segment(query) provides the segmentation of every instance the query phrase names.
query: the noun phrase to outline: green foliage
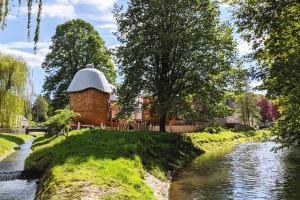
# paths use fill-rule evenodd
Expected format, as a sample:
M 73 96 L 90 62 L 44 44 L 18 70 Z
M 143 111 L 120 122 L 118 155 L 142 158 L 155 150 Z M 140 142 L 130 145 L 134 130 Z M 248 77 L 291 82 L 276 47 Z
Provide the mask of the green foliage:
M 41 0 L 35 0 L 37 1 L 31 0 L 26 0 L 27 6 L 27 35 L 28 39 L 30 39 L 31 31 L 32 14 L 32 10 L 33 4 L 37 3 L 37 11 L 36 24 L 34 36 L 34 49 L 36 52 L 37 46 L 37 42 L 39 41 L 40 25 L 42 9 L 42 5 L 43 1 Z M 15 7 L 15 3 L 14 0 L 0 0 L 0 29 L 4 29 L 5 28 L 7 24 L 6 19 L 7 21 L 7 17 L 11 11 L 11 10 L 15 10 L 10 8 L 10 4 L 12 3 L 12 7 Z M 18 0 L 18 6 L 20 9 L 22 2 L 22 0 Z
M 39 95 L 35 100 L 35 101 L 32 108 L 33 116 L 33 120 L 37 122 L 43 122 L 47 120 L 48 116 L 47 117 L 48 109 L 48 105 L 49 107 L 47 100 L 41 95 Z
M 28 78 L 29 71 L 25 63 L 20 59 L 10 56 L 0 54 L 0 126 L 5 127 L 16 127 L 16 115 L 24 115 L 24 106 L 26 90 L 26 86 Z
M 258 105 L 257 104 L 259 97 L 258 95 L 251 92 L 247 92 L 245 93 L 240 94 L 242 95 L 237 96 L 237 101 L 239 106 L 238 108 L 238 112 L 239 112 L 244 125 L 246 129 L 247 130 L 251 129 L 251 126 L 253 126 L 255 121 L 259 120 L 261 116 L 260 113 L 260 109 Z
M 144 183 L 145 170 L 164 180 L 166 179 L 167 171 L 181 167 L 188 162 L 195 156 L 197 151 L 193 146 L 189 138 L 182 135 L 156 132 L 117 132 L 101 130 L 80 130 L 70 132 L 68 138 L 61 136 L 46 136 L 35 141 L 33 145 L 33 152 L 26 161 L 26 167 L 34 166 L 39 160 L 46 157 L 51 158 L 52 163 L 51 170 L 43 184 L 42 194 L 38 194 L 40 198 L 53 199 L 78 199 L 85 197 L 86 193 L 81 193 L 86 185 L 95 188 L 100 188 L 102 192 L 96 194 L 95 199 L 140 199 L 142 200 L 155 199 L 153 193 L 148 186 Z
M 234 2 L 236 7 L 235 16 L 237 20 L 238 29 L 247 41 L 252 43 L 254 51 L 252 58 L 258 61 L 257 71 L 256 76 L 263 80 L 262 88 L 268 90 L 268 96 L 274 99 L 279 98 L 280 115 L 282 116 L 279 120 L 276 133 L 279 135 L 284 145 L 292 144 L 300 136 L 297 128 L 299 112 L 300 98 L 300 87 L 299 83 L 300 75 L 300 14 L 300 2 L 296 0 L 237 0 Z
M 49 129 L 49 134 L 57 134 L 63 131 L 64 132 L 68 132 L 71 127 L 72 119 L 72 118 L 80 116 L 79 115 L 79 114 L 74 112 L 74 111 L 67 109 L 61 109 L 56 111 L 55 110 L 55 115 L 49 118 L 46 122 L 42 123 L 42 125 L 47 126 Z
M 291 102 L 289 98 L 280 98 L 279 103 L 280 101 L 280 106 L 279 111 L 281 115 L 274 127 L 273 129 L 274 133 L 279 137 L 276 139 L 282 143 L 282 147 L 287 147 L 291 145 L 297 144 L 297 142 L 299 146 L 300 136 L 300 104 Z
M 164 0 L 157 1 L 137 0 L 130 0 L 126 11 L 121 7 L 117 7 L 114 12 L 117 19 L 118 29 L 117 35 L 118 39 L 122 45 L 115 51 L 116 61 L 120 66 L 120 71 L 124 78 L 124 82 L 118 91 L 120 95 L 119 100 L 122 106 L 122 111 L 125 115 L 130 113 L 134 108 L 136 103 L 135 99 L 142 91 L 150 93 L 153 98 L 153 103 L 160 116 L 160 125 L 161 131 L 165 131 L 165 122 L 168 115 L 183 114 L 190 105 L 188 100 L 190 96 L 196 100 L 204 101 L 206 99 L 213 99 L 213 92 L 221 93 L 225 89 L 234 55 L 234 43 L 232 37 L 232 29 L 228 24 L 220 22 L 218 5 L 215 1 L 207 0 L 202 1 L 190 0 L 183 1 L 179 0 L 172 1 Z
M 235 112 L 240 114 L 240 117 L 243 122 L 245 130 L 249 130 L 255 123 L 257 121 L 260 119 L 260 108 L 257 104 L 258 100 L 260 96 L 251 91 L 250 82 L 251 84 L 250 78 L 250 74 L 248 70 L 241 66 L 242 63 L 238 63 L 240 64 L 234 69 L 234 84 L 232 90 L 232 92 L 227 93 L 226 96 L 228 102 Z
M 207 127 L 206 127 L 204 131 L 212 134 L 219 133 L 222 131 L 224 131 L 224 128 L 219 124 L 215 122 L 210 122 L 212 123 L 209 123 Z
M 116 77 L 116 73 L 108 50 L 105 46 L 104 42 L 92 25 L 85 21 L 80 19 L 77 19 L 68 21 L 63 24 L 57 26 L 55 35 L 52 38 L 52 43 L 50 47 L 50 51 L 47 55 L 42 65 L 46 72 L 46 80 L 43 86 L 43 89 L 54 110 L 64 108 L 69 102 L 68 96 L 66 91 L 77 71 L 86 67 L 87 64 L 94 64 L 95 68 L 103 72 L 107 79 L 112 83 L 114 83 Z

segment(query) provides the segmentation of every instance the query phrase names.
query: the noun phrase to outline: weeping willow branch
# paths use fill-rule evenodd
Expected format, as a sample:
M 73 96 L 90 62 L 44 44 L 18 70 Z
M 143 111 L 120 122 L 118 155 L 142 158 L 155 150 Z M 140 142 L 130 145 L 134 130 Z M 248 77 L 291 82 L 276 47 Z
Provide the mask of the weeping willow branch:
M 34 51 L 38 50 L 37 49 L 37 44 L 39 40 L 40 28 L 41 17 L 42 7 L 42 1 L 44 0 L 23 0 L 26 1 L 27 3 L 27 37 L 29 41 L 31 37 L 31 33 L 32 25 L 31 26 L 32 18 L 32 12 L 33 6 L 36 2 L 38 8 L 37 9 L 36 25 L 34 35 Z M 8 14 L 9 16 L 10 8 L 10 2 L 14 1 L 12 0 L 0 0 L 0 28 L 3 30 L 6 26 L 7 25 L 6 21 Z M 18 0 L 18 7 L 20 8 L 22 5 L 22 0 Z
M 42 8 L 42 0 L 38 0 L 38 12 L 36 22 L 37 25 L 36 26 L 34 40 L 34 51 L 38 50 L 37 49 L 37 42 L 39 41 L 40 29 L 41 16 Z
M 16 127 L 16 115 L 24 115 L 24 102 L 26 98 L 26 86 L 27 84 L 29 71 L 24 61 L 15 58 L 11 56 L 0 55 L 0 126 L 5 127 Z

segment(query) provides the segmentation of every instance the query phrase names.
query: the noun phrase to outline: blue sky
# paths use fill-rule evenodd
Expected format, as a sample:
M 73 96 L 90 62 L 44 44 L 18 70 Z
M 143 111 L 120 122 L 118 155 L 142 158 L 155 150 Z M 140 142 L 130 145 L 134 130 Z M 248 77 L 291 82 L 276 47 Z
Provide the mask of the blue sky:
M 111 12 L 115 3 L 120 4 L 126 4 L 127 0 L 86 0 L 82 1 L 78 0 L 44 0 L 43 7 L 41 26 L 40 40 L 37 53 L 33 55 L 33 43 L 27 40 L 26 30 L 27 20 L 27 8 L 25 4 L 21 6 L 20 10 L 15 6 L 11 4 L 11 12 L 7 19 L 8 25 L 4 30 L 0 31 L 0 52 L 7 54 L 12 54 L 23 58 L 27 63 L 31 70 L 31 75 L 35 93 L 40 93 L 41 91 L 45 76 L 45 71 L 41 68 L 41 64 L 45 56 L 49 51 L 49 46 L 51 42 L 51 37 L 54 35 L 56 26 L 68 20 L 76 18 L 81 18 L 91 23 L 105 41 L 108 48 L 112 48 L 119 43 L 118 42 L 113 34 L 116 29 L 116 22 Z M 238 43 L 238 48 L 240 55 L 244 55 L 250 52 L 250 47 L 246 42 L 239 38 L 238 34 L 234 33 Z M 229 6 L 225 5 L 220 6 L 221 12 L 221 20 L 230 20 Z M 33 13 L 36 14 L 37 8 L 35 5 L 33 8 Z M 33 30 L 35 26 L 34 17 L 33 18 Z

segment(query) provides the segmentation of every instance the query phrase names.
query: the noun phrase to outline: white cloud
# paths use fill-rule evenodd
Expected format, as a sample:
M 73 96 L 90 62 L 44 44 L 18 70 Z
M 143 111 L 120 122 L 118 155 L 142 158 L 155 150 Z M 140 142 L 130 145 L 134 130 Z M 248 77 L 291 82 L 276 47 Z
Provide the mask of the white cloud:
M 44 18 L 46 17 L 55 18 L 70 19 L 76 17 L 75 10 L 74 6 L 61 3 L 57 2 L 59 3 L 49 4 L 44 4 L 42 8 L 42 17 Z M 20 8 L 20 13 L 23 14 L 27 14 L 27 6 L 24 6 Z M 38 9 L 36 4 L 32 8 L 32 12 L 33 14 L 37 14 Z
M 4 54 L 12 55 L 23 59 L 30 67 L 40 67 L 45 57 L 49 51 L 49 44 L 51 43 L 45 42 L 38 43 L 39 48 L 36 54 L 33 53 L 33 43 L 27 42 L 11 42 L 13 43 L 1 44 L 0 45 L 0 52 Z M 28 51 L 20 50 L 22 49 L 29 49 Z
M 103 29 L 107 29 L 112 32 L 116 31 L 117 29 L 117 25 L 114 23 L 106 23 L 96 26 L 96 28 Z
M 82 1 L 78 0 L 57 0 L 57 3 L 61 4 L 72 5 L 74 6 L 79 4 L 84 5 L 86 5 L 91 6 L 96 8 L 100 11 L 105 11 L 111 9 L 116 1 L 117 0 L 86 0 Z
M 239 55 L 242 56 L 246 55 L 252 52 L 251 44 L 240 38 L 240 39 L 237 40 L 238 45 L 237 46 L 238 52 L 239 50 Z
M 74 18 L 76 16 L 75 13 L 75 9 L 73 5 L 55 4 L 47 4 L 43 6 L 42 15 L 42 17 L 48 17 L 52 18 L 56 17 L 66 19 Z
M 33 42 L 26 42 L 16 41 L 18 42 L 13 42 L 4 44 L 0 44 L 0 48 L 4 48 L 17 49 L 33 49 L 34 45 Z M 50 46 L 50 42 L 40 42 L 36 45 L 38 45 L 38 48 L 48 48 Z

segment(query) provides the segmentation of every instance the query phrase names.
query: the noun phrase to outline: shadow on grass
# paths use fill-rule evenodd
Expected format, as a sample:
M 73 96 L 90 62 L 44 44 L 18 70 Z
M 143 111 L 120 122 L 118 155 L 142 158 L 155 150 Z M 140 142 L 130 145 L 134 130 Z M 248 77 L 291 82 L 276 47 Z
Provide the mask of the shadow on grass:
M 24 140 L 19 137 L 15 136 L 11 134 L 10 135 L 6 134 L 1 134 L 0 132 L 0 138 L 13 142 L 19 145 L 25 142 L 24 141 Z
M 37 146 L 41 146 L 49 143 L 53 140 L 59 136 L 57 135 L 51 136 L 47 134 L 44 135 L 44 136 L 36 138 L 34 141 L 33 145 L 32 143 L 32 148 L 33 148 Z
M 191 160 L 194 156 L 203 153 L 202 151 L 194 147 L 190 139 L 182 135 L 176 134 L 153 132 L 117 132 L 101 130 L 86 130 L 72 132 L 69 137 L 61 136 L 55 136 L 51 137 L 45 136 L 37 139 L 32 147 L 37 148 L 46 144 L 48 146 L 35 151 L 26 161 L 29 166 L 34 164 L 43 157 L 51 157 L 53 165 L 61 165 L 67 161 L 78 165 L 85 162 L 92 157 L 94 159 L 109 159 L 114 160 L 120 158 L 134 159 L 134 156 L 139 156 L 145 168 L 150 170 L 159 167 L 165 171 L 179 168 L 187 162 Z

